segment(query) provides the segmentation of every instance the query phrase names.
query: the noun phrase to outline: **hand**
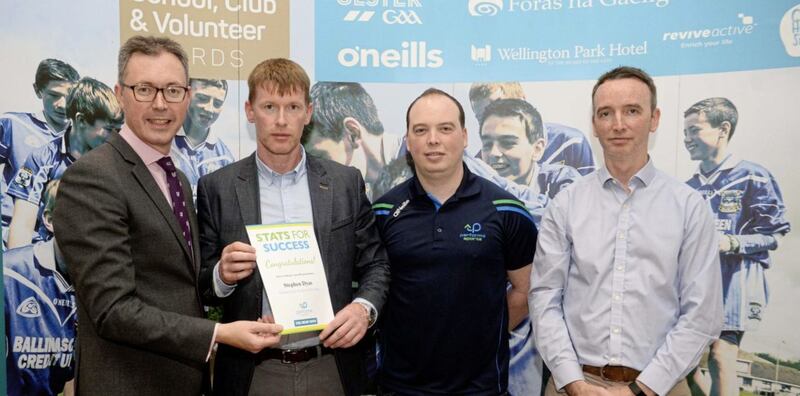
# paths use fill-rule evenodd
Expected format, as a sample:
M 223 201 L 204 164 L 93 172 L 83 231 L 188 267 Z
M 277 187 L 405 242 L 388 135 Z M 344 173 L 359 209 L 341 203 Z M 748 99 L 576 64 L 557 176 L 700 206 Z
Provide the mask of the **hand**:
M 325 347 L 330 348 L 346 348 L 351 347 L 359 342 L 365 334 L 368 327 L 368 321 L 369 313 L 365 307 L 358 303 L 350 303 L 336 314 L 334 318 L 320 334 L 320 339 Z
M 280 333 L 283 329 L 281 325 L 256 321 L 238 321 L 230 323 L 220 324 L 217 330 L 216 342 L 228 345 L 253 353 L 257 353 L 263 349 L 277 345 L 280 341 Z
M 628 386 L 614 386 L 607 389 L 612 395 L 617 396 L 635 396 Z M 635 381 L 639 387 L 646 395 L 651 396 L 657 396 L 655 392 L 641 382 L 639 381 Z
M 237 241 L 226 246 L 223 250 L 220 259 L 219 266 L 219 273 L 223 282 L 229 285 L 234 285 L 240 280 L 246 278 L 252 274 L 256 266 L 256 257 L 255 248 L 247 244 Z
M 719 233 L 719 252 L 723 253 L 728 252 L 731 250 L 731 241 L 729 237 L 725 234 L 721 233 Z
M 575 381 L 568 384 L 564 387 L 565 390 L 569 396 L 611 396 L 613 395 L 608 389 L 598 385 L 594 385 L 587 382 L 583 380 L 578 380 L 580 381 Z

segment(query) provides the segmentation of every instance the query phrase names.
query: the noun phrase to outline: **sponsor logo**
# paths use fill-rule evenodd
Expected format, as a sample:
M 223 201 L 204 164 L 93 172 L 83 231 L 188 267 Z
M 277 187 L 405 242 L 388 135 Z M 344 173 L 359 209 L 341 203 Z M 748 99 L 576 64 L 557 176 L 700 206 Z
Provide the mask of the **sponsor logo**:
M 468 5 L 468 11 L 471 16 L 492 16 L 496 15 L 503 10 L 503 0 L 469 0 Z
M 399 24 L 403 25 L 410 24 L 422 24 L 422 20 L 417 12 L 410 8 L 421 8 L 423 4 L 418 0 L 407 0 L 409 1 L 395 0 L 391 1 L 387 0 L 338 0 L 338 4 L 342 6 L 347 6 L 377 8 L 384 8 L 383 11 L 357 9 L 349 10 L 342 19 L 346 22 L 370 22 L 377 13 L 380 13 L 380 19 L 384 24 L 391 25 Z
M 422 20 L 415 11 L 411 10 L 394 10 L 390 9 L 383 12 L 382 19 L 385 24 L 422 24 Z
M 459 237 L 464 241 L 469 241 L 482 242 L 485 238 L 487 234 L 480 233 L 482 227 L 480 223 L 475 223 L 471 224 L 467 224 L 463 227 L 466 232 L 460 234 Z
M 486 45 L 482 47 L 476 47 L 475 45 L 471 45 L 471 49 L 470 56 L 471 60 L 475 62 L 481 62 L 483 63 L 490 62 L 492 57 L 492 49 L 491 45 Z
M 41 308 L 37 300 L 33 297 L 29 297 L 19 304 L 16 310 L 16 313 L 23 317 L 32 318 L 41 317 Z
M 393 217 L 397 218 L 401 213 L 404 208 L 409 204 L 410 200 L 407 199 L 397 208 L 393 214 Z
M 355 67 L 370 68 L 440 68 L 445 63 L 442 57 L 443 51 L 440 49 L 428 49 L 427 42 L 423 41 L 403 41 L 400 45 L 400 49 L 392 48 L 383 50 L 372 48 L 362 48 L 358 46 L 350 48 L 344 48 L 339 51 L 337 55 L 337 60 L 340 65 L 349 68 Z
M 788 10 L 781 20 L 779 27 L 780 36 L 785 49 L 788 55 L 792 57 L 800 57 L 800 4 L 798 4 Z
M 337 0 L 337 3 L 341 6 L 369 7 L 398 8 L 418 8 L 422 7 L 421 0 Z
M 15 184 L 22 188 L 26 188 L 30 186 L 32 181 L 33 175 L 32 170 L 24 167 L 19 170 L 17 175 L 14 180 Z
M 755 30 L 756 24 L 753 17 L 740 13 L 738 15 L 739 23 L 726 26 L 708 27 L 678 31 L 664 32 L 662 35 L 662 40 L 667 42 L 671 41 L 680 42 L 681 48 L 704 47 L 709 47 L 719 45 L 728 45 L 733 43 L 734 37 L 752 34 Z
M 375 13 L 374 11 L 366 11 L 352 10 L 347 12 L 343 18 L 344 21 L 348 22 L 352 22 L 356 21 L 361 22 L 367 22 L 371 20 Z
M 742 202 L 743 190 L 729 190 L 720 192 L 720 203 L 718 209 L 720 213 L 736 213 L 740 211 L 742 207 Z

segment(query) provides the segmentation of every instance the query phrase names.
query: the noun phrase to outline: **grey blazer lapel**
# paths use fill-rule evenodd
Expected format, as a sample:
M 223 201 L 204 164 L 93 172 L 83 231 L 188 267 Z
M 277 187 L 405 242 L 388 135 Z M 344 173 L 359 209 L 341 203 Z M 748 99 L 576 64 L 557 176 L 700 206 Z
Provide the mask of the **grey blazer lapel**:
M 157 208 L 167 223 L 183 250 L 190 263 L 194 263 L 194 259 L 183 237 L 182 230 L 176 219 L 172 208 L 147 167 L 136 153 L 124 139 L 117 134 L 112 134 L 109 142 L 131 166 L 131 171 L 134 177 L 140 184 L 143 189 Z
M 313 157 L 307 155 L 307 171 L 314 229 L 319 246 L 323 264 L 328 272 L 326 261 L 329 242 L 328 238 L 330 233 L 332 217 L 332 202 L 333 186 L 325 168 Z
M 259 193 L 258 176 L 255 152 L 244 161 L 240 163 L 240 168 L 234 184 L 236 199 L 239 209 L 242 221 L 241 236 L 242 240 L 247 241 L 248 237 L 245 229 L 245 225 L 261 224 L 260 203 Z M 263 285 L 260 274 L 256 266 L 252 281 L 253 283 L 253 288 L 242 288 L 242 292 L 251 295 L 246 298 L 252 298 L 258 310 L 259 317 L 262 311 L 262 297 Z
M 237 201 L 241 217 L 244 225 L 261 224 L 261 221 L 258 176 L 256 164 L 255 152 L 247 160 L 243 162 L 239 172 L 238 177 L 235 181 L 235 189 Z

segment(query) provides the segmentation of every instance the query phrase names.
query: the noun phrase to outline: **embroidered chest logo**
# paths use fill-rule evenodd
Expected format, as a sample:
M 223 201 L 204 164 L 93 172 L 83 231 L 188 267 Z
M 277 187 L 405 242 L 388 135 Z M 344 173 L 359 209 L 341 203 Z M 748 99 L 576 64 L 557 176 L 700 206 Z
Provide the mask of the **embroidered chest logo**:
M 25 168 L 23 166 L 20 170 L 14 180 L 14 183 L 23 188 L 27 188 L 31 185 L 31 181 L 33 177 L 33 173 L 31 169 Z
M 481 242 L 485 239 L 486 235 L 485 233 L 479 233 L 482 229 L 481 223 L 477 223 L 470 224 L 466 224 L 464 227 L 464 232 L 459 235 L 462 240 L 470 242 L 473 241 L 477 242 Z
M 736 213 L 740 211 L 742 207 L 742 202 L 743 190 L 729 190 L 720 192 L 720 203 L 718 209 L 720 213 Z
M 39 304 L 37 300 L 33 297 L 29 297 L 19 304 L 16 310 L 16 313 L 24 317 L 31 318 L 35 318 L 41 316 L 41 309 Z

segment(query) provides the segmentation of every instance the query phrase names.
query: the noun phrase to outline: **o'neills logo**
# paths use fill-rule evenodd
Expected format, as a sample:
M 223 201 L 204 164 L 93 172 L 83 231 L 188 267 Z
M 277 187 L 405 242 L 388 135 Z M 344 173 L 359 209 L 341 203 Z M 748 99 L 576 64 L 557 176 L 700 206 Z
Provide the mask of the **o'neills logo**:
M 388 49 L 382 50 L 371 48 L 362 48 L 358 46 L 351 48 L 343 48 L 338 52 L 337 59 L 340 64 L 345 67 L 368 67 L 377 68 L 381 67 L 390 68 L 438 68 L 443 65 L 442 50 L 438 49 L 428 49 L 426 41 L 403 41 L 400 46 L 400 49 Z

